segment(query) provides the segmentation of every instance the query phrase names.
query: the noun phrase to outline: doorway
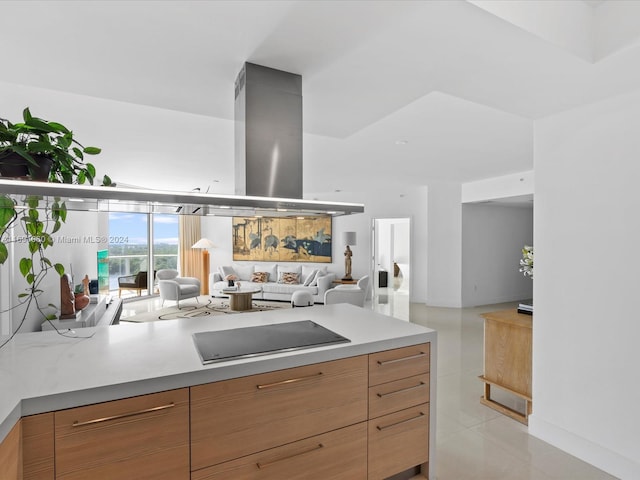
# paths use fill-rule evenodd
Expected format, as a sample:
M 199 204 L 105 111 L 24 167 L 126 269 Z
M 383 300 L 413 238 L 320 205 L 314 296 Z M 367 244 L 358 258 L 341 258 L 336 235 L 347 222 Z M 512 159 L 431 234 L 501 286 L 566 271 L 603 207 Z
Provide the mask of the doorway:
M 374 218 L 372 229 L 372 266 L 373 300 L 375 308 L 380 312 L 408 320 L 411 288 L 411 253 L 411 218 Z

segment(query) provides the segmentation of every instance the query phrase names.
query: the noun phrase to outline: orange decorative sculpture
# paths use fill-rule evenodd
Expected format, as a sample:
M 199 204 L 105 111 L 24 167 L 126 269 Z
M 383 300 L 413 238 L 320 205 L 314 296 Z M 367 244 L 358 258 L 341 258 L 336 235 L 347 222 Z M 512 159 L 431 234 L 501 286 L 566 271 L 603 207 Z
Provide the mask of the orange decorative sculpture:
M 76 319 L 75 300 L 72 285 L 71 277 L 67 274 L 63 274 L 60 278 L 60 289 L 61 293 L 60 302 L 60 319 Z

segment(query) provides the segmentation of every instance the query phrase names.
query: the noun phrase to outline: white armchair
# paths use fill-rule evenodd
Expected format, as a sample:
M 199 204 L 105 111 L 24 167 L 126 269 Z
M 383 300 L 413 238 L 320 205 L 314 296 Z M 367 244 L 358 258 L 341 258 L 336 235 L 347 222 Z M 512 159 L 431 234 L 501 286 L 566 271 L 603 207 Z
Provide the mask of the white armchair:
M 340 285 L 325 292 L 324 301 L 325 305 L 341 303 L 348 303 L 362 307 L 363 307 L 367 296 L 369 283 L 369 276 L 363 276 L 357 283 L 357 285 Z
M 179 277 L 178 270 L 168 269 L 162 269 L 157 271 L 156 275 L 160 295 L 163 306 L 165 300 L 169 300 L 176 301 L 179 309 L 179 302 L 182 300 L 195 297 L 198 302 L 197 298 L 200 294 L 201 290 L 201 284 L 199 279 L 192 277 Z

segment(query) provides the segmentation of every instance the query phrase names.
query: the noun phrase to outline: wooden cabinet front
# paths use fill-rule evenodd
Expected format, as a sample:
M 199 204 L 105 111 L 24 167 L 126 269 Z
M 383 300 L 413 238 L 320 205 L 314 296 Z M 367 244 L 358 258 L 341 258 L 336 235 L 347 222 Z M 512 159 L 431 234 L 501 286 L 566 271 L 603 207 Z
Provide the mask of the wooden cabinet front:
M 192 387 L 191 392 L 191 469 L 195 470 L 214 465 L 363 421 L 367 420 L 367 356 L 339 360 Z
M 429 463 L 430 373 L 430 344 L 423 344 L 338 360 L 53 412 L 23 418 L 0 445 L 0 469 L 2 480 L 93 480 L 134 478 L 138 480 L 282 480 L 358 480 L 408 477 L 413 472 L 426 478 Z
M 368 476 L 369 480 L 381 480 L 409 469 L 427 463 L 429 459 L 429 404 L 424 404 L 368 421 L 368 434 L 368 463 L 369 469 Z
M 484 395 L 480 400 L 483 404 L 519 421 L 524 424 L 528 424 L 528 417 L 532 411 L 532 327 L 533 319 L 531 315 L 521 314 L 513 309 L 486 313 L 482 315 L 485 319 L 484 328 L 484 375 L 479 377 L 484 383 Z M 498 387 L 525 400 L 524 412 L 517 411 L 491 398 L 491 386 Z
M 430 344 L 422 344 L 413 346 L 390 350 L 385 351 L 369 355 L 369 383 L 371 386 L 392 381 L 403 378 L 429 372 L 430 362 Z
M 365 480 L 367 476 L 367 423 L 363 422 L 355 425 L 310 438 L 194 472 L 191 480 L 328 480 Z
M 24 417 L 22 421 L 23 467 L 23 480 L 52 480 L 55 478 L 54 447 L 54 412 L 40 414 Z
M 369 418 L 374 418 L 417 405 L 424 403 L 429 400 L 429 374 L 423 374 L 378 385 L 369 388 Z
M 65 480 L 106 479 L 119 479 L 128 478 L 156 480 L 172 480 L 189 479 L 189 390 L 186 388 L 55 412 L 55 438 L 56 478 Z
M 21 456 L 22 452 L 21 445 L 21 422 L 19 421 L 12 429 L 0 444 L 0 472 L 3 479 L 10 480 L 22 480 L 22 460 Z
M 423 344 L 380 352 L 369 355 L 369 410 L 368 433 L 368 479 L 381 479 L 393 476 L 400 475 L 404 478 L 419 472 L 426 478 L 428 469 L 429 456 L 430 370 L 430 344 Z

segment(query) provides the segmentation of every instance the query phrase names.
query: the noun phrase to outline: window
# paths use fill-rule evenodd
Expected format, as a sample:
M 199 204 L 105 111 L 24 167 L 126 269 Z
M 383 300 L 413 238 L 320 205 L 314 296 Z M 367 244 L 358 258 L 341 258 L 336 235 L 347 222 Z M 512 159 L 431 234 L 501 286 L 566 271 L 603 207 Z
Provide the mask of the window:
M 135 213 L 109 213 L 109 287 L 111 291 L 118 291 L 118 277 L 136 274 L 141 271 L 149 271 L 149 264 L 152 263 L 154 271 L 164 268 L 178 269 L 178 217 L 174 215 Z M 149 258 L 153 258 L 153 262 L 149 262 Z M 135 296 L 135 291 L 130 293 Z

